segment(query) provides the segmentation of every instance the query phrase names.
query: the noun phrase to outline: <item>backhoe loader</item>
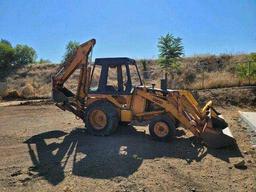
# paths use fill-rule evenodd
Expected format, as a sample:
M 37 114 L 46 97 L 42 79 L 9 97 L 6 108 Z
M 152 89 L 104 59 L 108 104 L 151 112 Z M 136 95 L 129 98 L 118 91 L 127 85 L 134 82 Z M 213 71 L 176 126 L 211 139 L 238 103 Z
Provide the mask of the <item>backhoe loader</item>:
M 208 147 L 219 148 L 232 145 L 236 142 L 231 133 L 227 123 L 223 118 L 220 113 L 215 110 L 211 101 L 201 108 L 198 103 L 190 92 L 185 90 L 173 90 L 167 89 L 167 82 L 161 79 L 161 88 L 155 88 L 154 83 L 151 87 L 143 84 L 136 62 L 132 59 L 124 57 L 110 58 L 96 58 L 94 64 L 89 63 L 90 54 L 96 42 L 94 38 L 79 46 L 72 58 L 68 63 L 60 67 L 52 77 L 52 98 L 56 104 L 60 109 L 70 111 L 83 120 L 87 129 L 90 134 L 104 136 L 109 135 L 115 131 L 120 123 L 129 123 L 135 120 L 149 122 L 149 131 L 151 136 L 155 139 L 161 141 L 171 141 L 175 136 L 177 126 L 180 125 L 191 132 L 197 137 L 201 138 Z M 76 93 L 69 90 L 64 84 L 76 70 L 80 70 Z M 111 71 L 114 76 L 114 80 L 109 78 Z M 136 74 L 136 78 L 131 72 L 131 67 Z

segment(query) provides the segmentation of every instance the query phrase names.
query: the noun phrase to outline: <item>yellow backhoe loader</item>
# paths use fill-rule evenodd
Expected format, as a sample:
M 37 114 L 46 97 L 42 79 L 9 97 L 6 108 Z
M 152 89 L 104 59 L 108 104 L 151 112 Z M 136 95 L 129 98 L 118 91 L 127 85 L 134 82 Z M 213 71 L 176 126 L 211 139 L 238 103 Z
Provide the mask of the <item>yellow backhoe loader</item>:
M 60 109 L 70 111 L 83 120 L 87 129 L 91 134 L 104 136 L 113 133 L 118 127 L 119 123 L 128 123 L 134 120 L 147 120 L 149 123 L 149 131 L 151 136 L 155 139 L 161 141 L 169 141 L 175 137 L 176 128 L 178 124 L 192 132 L 196 136 L 203 139 L 201 140 L 210 147 L 219 148 L 235 144 L 235 140 L 232 135 L 225 120 L 222 118 L 221 114 L 214 109 L 211 100 L 202 109 L 189 91 L 183 90 L 173 90 L 167 89 L 167 82 L 161 79 L 161 89 L 154 86 L 147 86 L 143 85 L 135 60 L 123 57 L 113 58 L 96 58 L 94 64 L 89 64 L 89 57 L 96 42 L 94 38 L 80 45 L 70 61 L 65 65 L 59 68 L 57 72 L 52 77 L 52 97 L 55 103 Z M 76 94 L 63 85 L 76 70 L 80 70 Z M 131 74 L 131 71 L 136 72 L 136 76 Z M 111 73 L 115 78 L 110 78 Z

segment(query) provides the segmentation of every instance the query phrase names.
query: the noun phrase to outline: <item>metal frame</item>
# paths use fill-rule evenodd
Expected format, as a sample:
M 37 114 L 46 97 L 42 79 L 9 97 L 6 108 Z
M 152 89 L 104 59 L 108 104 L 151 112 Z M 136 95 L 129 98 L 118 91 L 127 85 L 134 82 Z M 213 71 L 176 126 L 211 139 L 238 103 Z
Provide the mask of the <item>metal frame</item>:
M 94 63 L 92 72 L 90 78 L 90 82 L 91 84 L 95 69 L 96 64 L 101 66 L 101 71 L 99 79 L 99 85 L 97 91 L 89 91 L 90 94 L 97 94 L 118 95 L 132 95 L 132 91 L 133 87 L 132 82 L 130 71 L 130 65 L 134 65 L 139 78 L 140 84 L 141 85 L 143 85 L 141 77 L 136 63 L 135 60 L 134 60 L 127 58 L 123 58 L 117 57 L 119 58 L 99 58 L 95 59 L 95 63 Z M 109 70 L 110 66 L 111 68 L 116 67 L 117 71 L 118 90 L 114 91 L 108 90 L 110 89 L 107 85 L 108 75 Z M 124 91 L 123 89 L 123 83 L 124 85 L 123 79 L 122 66 L 125 66 L 127 78 L 126 87 Z M 100 65 L 99 63 L 100 60 Z

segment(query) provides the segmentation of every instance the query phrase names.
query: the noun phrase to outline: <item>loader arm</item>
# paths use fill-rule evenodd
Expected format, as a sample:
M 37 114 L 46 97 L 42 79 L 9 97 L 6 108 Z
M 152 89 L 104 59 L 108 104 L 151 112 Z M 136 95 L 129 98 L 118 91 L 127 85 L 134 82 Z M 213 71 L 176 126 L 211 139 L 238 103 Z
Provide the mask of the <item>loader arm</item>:
M 137 94 L 143 98 L 149 101 L 154 103 L 163 108 L 165 112 L 179 121 L 183 126 L 185 128 L 189 130 L 196 136 L 202 138 L 207 145 L 211 147 L 218 148 L 226 146 L 232 145 L 236 142 L 232 134 L 229 129 L 227 123 L 222 118 L 221 114 L 216 111 L 213 107 L 210 100 L 203 108 L 199 107 L 198 103 L 190 92 L 184 90 L 178 91 L 170 91 L 166 97 L 162 97 L 154 92 L 150 91 L 145 88 L 137 88 Z
M 93 47 L 96 43 L 96 39 L 92 39 L 80 45 L 77 49 L 71 60 L 65 65 L 60 67 L 56 73 L 52 77 L 52 95 L 53 99 L 57 104 L 57 106 L 64 110 L 68 110 L 74 113 L 79 116 L 81 116 L 78 109 L 82 109 L 84 103 L 84 99 L 87 97 L 89 86 L 90 69 L 88 66 L 88 58 L 91 51 Z M 81 68 L 79 76 L 77 89 L 76 94 L 73 93 L 64 86 L 64 84 L 77 69 Z

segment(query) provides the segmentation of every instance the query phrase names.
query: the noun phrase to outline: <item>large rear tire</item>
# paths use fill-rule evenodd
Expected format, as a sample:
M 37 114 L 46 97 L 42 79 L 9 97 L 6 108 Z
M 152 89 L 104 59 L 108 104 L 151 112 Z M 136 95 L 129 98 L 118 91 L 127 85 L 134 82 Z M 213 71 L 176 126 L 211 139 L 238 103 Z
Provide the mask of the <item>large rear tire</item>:
M 115 107 L 110 103 L 106 101 L 95 101 L 95 102 L 91 104 L 86 108 L 84 117 L 84 121 L 86 126 L 88 130 L 91 134 L 101 136 L 105 136 L 109 135 L 115 131 L 117 129 L 119 121 L 118 113 Z
M 162 141 L 166 142 L 171 140 L 175 137 L 176 133 L 176 130 L 175 125 L 170 117 L 167 116 L 169 115 L 159 115 L 161 116 L 157 116 L 152 119 L 151 120 L 149 124 L 149 130 L 150 134 L 155 140 Z

